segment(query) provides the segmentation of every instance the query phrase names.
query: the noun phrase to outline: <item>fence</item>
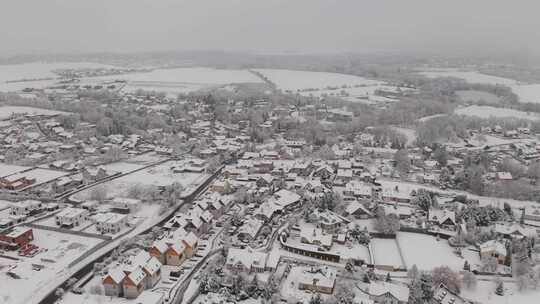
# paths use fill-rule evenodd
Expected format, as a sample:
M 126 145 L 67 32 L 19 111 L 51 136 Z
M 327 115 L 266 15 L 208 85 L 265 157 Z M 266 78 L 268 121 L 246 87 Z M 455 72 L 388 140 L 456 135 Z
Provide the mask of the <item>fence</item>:
M 112 237 L 103 235 L 78 231 L 54 227 L 42 225 L 30 223 L 24 225 L 31 228 L 32 228 L 51 231 L 62 233 L 70 234 L 85 237 L 96 238 L 107 241 L 112 239 Z

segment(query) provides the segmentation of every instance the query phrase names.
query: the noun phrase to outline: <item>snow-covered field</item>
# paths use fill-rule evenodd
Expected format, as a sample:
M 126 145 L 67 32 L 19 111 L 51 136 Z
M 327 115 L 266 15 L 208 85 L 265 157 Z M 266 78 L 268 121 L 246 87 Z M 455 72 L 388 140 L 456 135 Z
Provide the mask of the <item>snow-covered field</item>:
M 530 120 L 540 120 L 540 115 L 533 113 L 529 113 L 521 111 L 505 108 L 501 108 L 489 106 L 485 106 L 471 105 L 473 106 L 463 107 L 458 108 L 453 112 L 460 115 L 471 116 L 475 116 L 481 118 L 512 118 Z
M 29 169 L 31 168 L 29 167 L 15 165 L 12 165 L 3 163 L 0 163 L 0 177 L 4 177 L 19 172 Z
M 396 240 L 392 239 L 373 238 L 370 242 L 374 257 L 373 263 L 376 265 L 381 265 L 398 267 L 402 267 L 404 266 L 401 260 Z
M 470 290 L 463 288 L 460 295 L 465 298 L 477 302 L 477 303 L 502 304 L 514 303 L 518 304 L 534 304 L 539 303 L 540 295 L 540 290 L 518 291 L 516 284 L 504 280 L 504 284 L 505 291 L 503 296 L 499 296 L 495 294 L 496 284 L 492 281 L 478 280 L 476 288 Z
M 44 88 L 54 83 L 59 76 L 52 71 L 62 69 L 97 68 L 113 68 L 113 66 L 105 65 L 97 63 L 79 62 L 61 62 L 51 63 L 34 62 L 30 63 L 5 65 L 0 65 L 0 91 L 14 91 L 21 90 L 28 87 L 37 88 Z
M 456 271 L 462 270 L 466 259 L 471 264 L 479 264 L 480 261 L 478 253 L 463 249 L 462 253 L 465 258 L 461 258 L 453 253 L 453 248 L 449 246 L 448 242 L 442 239 L 437 241 L 435 237 L 428 235 L 415 233 L 399 232 L 397 236 L 407 268 L 409 268 L 416 264 L 420 270 L 431 270 L 436 267 L 443 266 L 448 266 Z
M 276 85 L 280 90 L 296 92 L 296 91 L 312 89 L 315 91 L 324 90 L 332 87 L 353 86 L 375 86 L 383 83 L 382 82 L 368 79 L 361 77 L 352 75 L 333 73 L 292 70 L 278 69 L 253 69 L 256 71 L 261 73 Z M 365 91 L 361 88 L 358 89 L 362 91 L 357 93 L 368 92 L 373 89 Z M 308 94 L 316 92 L 305 92 Z
M 181 68 L 157 69 L 147 72 L 132 73 L 122 75 L 108 76 L 92 78 L 94 80 L 123 80 L 127 81 L 127 85 L 123 90 L 132 91 L 139 89 L 161 91 L 169 93 L 186 93 L 199 90 L 204 88 L 239 83 L 262 83 L 262 80 L 253 74 L 246 70 L 236 70 L 220 69 L 200 67 L 193 67 L 191 68 Z
M 22 260 L 15 261 L 0 257 L 0 303 L 21 304 L 29 303 L 36 292 L 43 292 L 41 288 L 47 288 L 47 284 L 51 279 L 61 275 L 68 267 L 69 263 L 76 259 L 94 246 L 102 241 L 99 239 L 84 237 L 38 229 L 33 229 L 35 239 L 32 243 L 40 247 L 48 250 L 30 258 L 18 257 L 16 253 L 12 252 L 7 253 Z M 20 279 L 14 279 L 5 274 L 10 271 L 21 277 Z M 32 264 L 41 265 L 45 267 L 39 271 L 32 270 Z
M 527 85 L 518 85 L 512 86 L 512 91 L 519 96 L 519 101 L 521 102 L 534 103 L 540 103 L 540 84 L 531 84 Z
M 30 187 L 44 183 L 46 183 L 63 176 L 67 175 L 68 173 L 61 171 L 40 168 L 36 168 L 22 173 L 17 173 L 10 176 L 11 177 L 19 177 L 34 178 L 36 181 Z
M 506 78 L 483 74 L 479 72 L 475 71 L 464 71 L 457 69 L 440 69 L 438 70 L 422 71 L 418 73 L 429 78 L 448 77 L 453 77 L 462 79 L 470 83 L 476 83 L 491 84 L 495 85 L 498 84 L 510 86 L 514 85 L 518 83 L 516 80 Z
M 58 111 L 39 108 L 22 106 L 0 106 L 0 120 L 9 119 L 11 115 L 16 114 L 21 114 L 42 115 L 53 115 L 70 114 L 67 112 Z
M 476 102 L 483 101 L 492 104 L 496 104 L 500 102 L 500 98 L 494 94 L 486 92 L 474 90 L 459 90 L 461 91 L 456 91 L 456 93 L 461 100 L 465 102 Z
M 129 174 L 113 180 L 105 184 L 99 185 L 101 187 L 106 187 L 108 197 L 111 198 L 118 196 L 126 196 L 130 187 L 137 186 L 155 186 L 157 187 L 170 185 L 177 182 L 183 186 L 186 192 L 191 191 L 208 177 L 208 175 L 204 173 L 173 173 L 171 166 L 175 163 L 171 161 L 135 172 Z M 90 194 L 93 190 L 93 188 L 89 188 L 75 195 L 77 199 L 85 200 L 89 198 Z M 140 165 L 121 162 L 118 166 L 112 167 L 112 170 L 124 168 L 127 166 L 137 169 L 139 169 L 135 167 Z

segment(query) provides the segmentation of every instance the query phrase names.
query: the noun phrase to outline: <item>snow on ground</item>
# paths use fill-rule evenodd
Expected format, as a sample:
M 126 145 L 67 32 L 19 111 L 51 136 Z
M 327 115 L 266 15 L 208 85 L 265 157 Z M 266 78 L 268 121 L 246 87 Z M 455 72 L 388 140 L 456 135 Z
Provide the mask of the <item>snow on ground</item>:
M 485 119 L 490 118 L 512 118 L 530 120 L 540 120 L 540 115 L 506 108 L 501 108 L 488 106 L 484 106 L 472 105 L 472 106 L 456 108 L 455 113 L 459 115 L 474 116 Z
M 101 239 L 90 238 L 44 230 L 37 229 L 33 229 L 35 240 L 32 242 L 39 247 L 47 249 L 48 251 L 42 252 L 31 258 L 19 257 L 16 252 L 7 252 L 6 254 L 22 259 L 19 261 L 15 261 L 0 257 L 0 264 L 5 266 L 0 268 L 0 303 L 23 304 L 32 302 L 32 298 L 36 292 L 45 292 L 50 280 L 62 274 L 71 262 L 86 252 L 94 246 L 101 242 Z M 5 274 L 10 271 L 21 277 L 21 279 L 14 279 Z M 45 267 L 39 271 L 32 270 L 32 264 L 37 264 Z
M 116 172 L 127 173 L 144 167 L 144 165 L 138 164 L 136 162 L 120 161 L 118 162 L 117 162 L 106 164 L 101 167 L 104 167 L 106 171 Z
M 500 98 L 494 94 L 488 92 L 473 90 L 459 90 L 461 91 L 456 91 L 456 93 L 461 100 L 465 102 L 476 102 L 483 101 L 492 104 L 496 104 L 500 102 Z
M 23 166 L 13 165 L 2 163 L 0 163 L 0 177 L 3 177 L 23 171 L 32 168 Z
M 463 288 L 460 295 L 465 298 L 479 303 L 500 304 L 516 303 L 523 304 L 535 304 L 539 302 L 540 296 L 540 290 L 524 291 L 522 292 L 518 291 L 515 283 L 507 282 L 505 281 L 503 285 L 505 289 L 505 292 L 503 296 L 499 296 L 495 294 L 496 284 L 492 281 L 478 280 L 476 288 L 472 290 L 468 290 Z
M 4 120 L 9 119 L 11 115 L 16 114 L 21 114 L 42 115 L 61 115 L 63 114 L 67 115 L 71 113 L 65 112 L 38 108 L 22 106 L 0 106 L 0 120 Z
M 100 185 L 101 186 L 106 187 L 108 197 L 111 198 L 118 196 L 126 196 L 130 187 L 135 186 L 155 186 L 159 187 L 163 186 L 167 186 L 177 182 L 181 184 L 185 189 L 185 193 L 192 190 L 203 182 L 208 176 L 208 174 L 202 173 L 173 173 L 171 167 L 174 163 L 172 160 L 164 163 L 135 172 L 129 174 Z M 77 194 L 75 198 L 84 200 L 88 199 L 93 188 L 89 188 Z M 126 166 L 141 166 L 139 165 L 122 162 L 119 166 L 122 168 Z M 112 167 L 113 170 L 119 167 Z
M 357 76 L 344 74 L 293 70 L 279 69 L 253 69 L 262 74 L 275 84 L 279 89 L 293 91 L 310 89 L 319 90 L 327 89 L 330 87 L 355 86 L 374 86 L 382 83 L 381 82 Z M 308 94 L 311 92 L 305 92 Z
M 455 254 L 446 240 L 441 239 L 437 242 L 436 238 L 430 235 L 404 232 L 398 232 L 397 237 L 407 268 L 411 268 L 415 263 L 420 270 L 431 270 L 436 267 L 443 266 L 448 266 L 456 271 L 462 270 L 466 259 L 472 265 L 481 263 L 477 252 L 473 252 L 467 249 L 461 250 L 465 258 L 461 258 Z
M 40 168 L 36 168 L 31 170 L 20 173 L 15 173 L 17 174 L 10 175 L 10 178 L 24 177 L 28 178 L 35 179 L 35 183 L 27 187 L 28 188 L 45 183 L 52 181 L 58 178 L 69 174 L 66 172 L 47 169 Z
M 518 83 L 516 80 L 500 77 L 485 74 L 475 71 L 463 71 L 456 69 L 438 69 L 440 70 L 424 71 L 418 73 L 429 78 L 448 77 L 453 77 L 462 79 L 470 83 L 476 83 L 491 84 L 495 85 L 498 84 L 510 86 Z
M 189 68 L 177 68 L 157 69 L 147 72 L 132 73 L 121 75 L 107 76 L 92 78 L 94 80 L 123 80 L 127 81 L 127 86 L 123 89 L 130 92 L 139 89 L 159 91 L 171 93 L 186 93 L 199 90 L 205 88 L 236 83 L 261 83 L 262 80 L 246 70 L 219 69 L 202 67 L 193 67 Z
M 416 120 L 419 122 L 425 122 L 435 118 L 444 117 L 448 115 L 446 114 L 437 114 L 433 115 L 422 117 Z
M 540 84 L 531 84 L 529 85 L 518 85 L 512 86 L 512 90 L 515 94 L 519 96 L 519 101 L 521 102 L 534 103 L 540 103 Z
M 483 145 L 492 146 L 503 145 L 521 143 L 529 143 L 533 140 L 529 139 L 522 139 L 516 138 L 518 139 L 504 138 L 487 134 L 483 134 L 480 138 L 478 133 L 474 137 L 469 140 L 469 143 L 476 146 L 485 146 Z
M 313 294 L 309 291 L 301 290 L 298 288 L 299 284 L 298 281 L 304 271 L 310 271 L 312 266 L 293 266 L 286 278 L 282 283 L 281 290 L 281 297 L 287 300 L 288 303 L 296 303 L 298 302 L 307 303 L 311 298 Z M 330 298 L 330 296 L 326 294 L 320 294 L 323 301 Z
M 114 68 L 111 66 L 95 63 L 81 62 L 65 62 L 49 63 L 33 62 L 31 63 L 5 65 L 0 65 L 0 91 L 17 91 L 28 87 L 37 88 L 44 88 L 54 83 L 59 76 L 52 71 L 62 69 L 95 68 Z
M 389 239 L 373 238 L 370 242 L 374 258 L 373 264 L 378 265 L 384 265 L 398 267 L 402 267 L 404 266 L 401 260 L 397 244 L 395 239 Z

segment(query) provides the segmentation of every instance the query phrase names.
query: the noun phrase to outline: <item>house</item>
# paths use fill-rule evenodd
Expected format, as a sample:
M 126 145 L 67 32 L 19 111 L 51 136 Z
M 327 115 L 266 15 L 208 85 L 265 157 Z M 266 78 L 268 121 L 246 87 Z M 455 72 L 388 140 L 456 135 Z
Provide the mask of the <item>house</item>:
M 332 242 L 333 242 L 331 234 L 326 234 L 322 229 L 318 228 L 312 228 L 302 227 L 300 233 L 300 238 L 302 243 L 320 246 L 326 249 L 330 249 L 332 246 Z
M 433 302 L 437 304 L 468 304 L 472 302 L 470 302 L 464 299 L 457 294 L 448 289 L 442 282 L 440 285 L 435 288 L 433 295 Z
M 149 250 L 149 254 L 157 259 L 161 264 L 166 265 L 167 263 L 166 258 L 166 254 L 169 247 L 169 246 L 165 240 L 158 240 L 153 243 Z
M 508 239 L 514 238 L 533 237 L 537 237 L 537 232 L 535 228 L 523 226 L 515 223 L 513 224 L 496 224 L 494 230 L 498 235 Z
M 301 290 L 308 290 L 312 292 L 315 292 L 327 294 L 331 294 L 333 293 L 337 276 L 337 270 L 331 267 L 326 266 L 318 268 L 312 267 L 309 269 L 304 269 L 300 268 L 296 277 L 298 281 L 298 288 Z
M 253 218 L 252 218 L 248 220 L 239 228 L 238 235 L 239 239 L 247 242 L 253 240 L 257 235 L 264 224 L 264 222 L 260 220 Z
M 96 167 L 98 168 L 92 167 L 84 167 L 81 171 L 82 177 L 85 184 L 89 184 L 107 177 L 109 175 L 108 174 L 104 167 Z
M 186 255 L 184 254 L 185 248 L 186 247 L 183 243 L 179 242 L 174 242 L 174 243 L 170 245 L 165 253 L 165 260 L 167 265 L 178 266 L 179 266 L 183 263 L 186 258 Z
M 456 225 L 455 213 L 456 212 L 448 210 L 433 209 L 429 210 L 429 217 L 428 221 L 431 223 L 443 228 L 449 229 L 453 229 Z
M 368 293 L 370 297 L 375 303 L 382 304 L 404 304 L 408 303 L 409 295 L 409 289 L 406 285 L 397 284 L 386 282 L 371 282 L 368 288 Z
M 29 186 L 35 183 L 36 179 L 34 178 L 23 176 L 17 174 L 15 175 L 8 176 L 6 177 L 0 178 L 0 189 L 13 190 L 13 191 L 20 190 Z
M 0 249 L 7 250 L 15 250 L 26 247 L 29 244 L 34 240 L 33 229 L 24 227 L 18 226 L 10 230 L 0 232 Z
M 310 214 L 310 218 L 315 218 L 315 221 L 318 227 L 322 228 L 326 232 L 333 232 L 344 225 L 348 224 L 349 220 L 327 209 L 323 210 L 316 209 Z
M 500 181 L 508 181 L 513 180 L 512 174 L 509 172 L 497 172 L 496 175 L 496 179 Z
M 120 197 L 116 197 L 112 200 L 111 204 L 112 206 L 112 210 L 119 213 L 126 214 L 131 213 L 135 211 L 139 208 L 141 201 L 137 199 L 128 198 Z
M 497 240 L 490 240 L 480 244 L 480 256 L 483 260 L 483 258 L 491 257 L 495 257 L 499 263 L 500 264 L 504 264 L 507 254 L 507 250 L 505 244 Z
M 130 299 L 134 299 L 138 297 L 143 291 L 145 287 L 145 281 L 146 275 L 143 269 L 138 265 L 135 270 L 130 273 L 124 278 L 123 283 L 123 293 L 126 298 Z
M 267 254 L 263 252 L 254 251 L 250 249 L 229 248 L 225 265 L 229 270 L 238 272 L 242 272 L 247 273 L 256 272 L 260 273 L 265 271 L 267 258 Z
M 43 211 L 44 210 L 44 206 L 43 205 L 40 201 L 34 200 L 25 200 L 15 203 L 13 203 L 10 208 L 10 215 L 17 216 L 21 216 L 26 217 L 34 215 L 39 213 Z
M 345 211 L 345 215 L 348 216 L 353 216 L 358 219 L 364 219 L 368 218 L 373 217 L 374 214 L 361 203 L 357 201 L 353 201 L 346 207 Z
M 123 282 L 126 276 L 123 270 L 119 267 L 110 270 L 107 274 L 102 280 L 102 284 L 104 288 L 104 293 L 106 296 L 119 297 L 123 295 Z
M 127 226 L 128 220 L 128 216 L 124 214 L 110 213 L 103 213 L 93 216 L 93 220 L 95 224 L 96 229 L 99 233 L 106 234 L 115 234 L 120 232 L 123 228 Z
M 68 228 L 72 228 L 77 227 L 89 220 L 89 214 L 88 210 L 77 208 L 69 207 L 62 210 L 55 215 L 55 221 L 58 226 Z

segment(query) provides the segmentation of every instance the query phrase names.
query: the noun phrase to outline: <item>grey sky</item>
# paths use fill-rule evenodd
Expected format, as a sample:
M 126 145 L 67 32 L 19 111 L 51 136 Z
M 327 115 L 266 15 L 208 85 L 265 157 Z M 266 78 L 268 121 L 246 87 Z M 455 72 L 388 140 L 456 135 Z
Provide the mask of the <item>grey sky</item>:
M 537 1 L 527 0 L 393 0 L 228 0 L 0 0 L 0 37 L 2 54 L 11 54 L 41 51 L 84 51 L 143 51 L 208 49 L 241 50 L 272 52 L 284 51 L 307 52 L 390 50 L 466 51 L 491 50 L 533 52 L 540 52 L 540 20 L 537 16 L 540 6 Z

